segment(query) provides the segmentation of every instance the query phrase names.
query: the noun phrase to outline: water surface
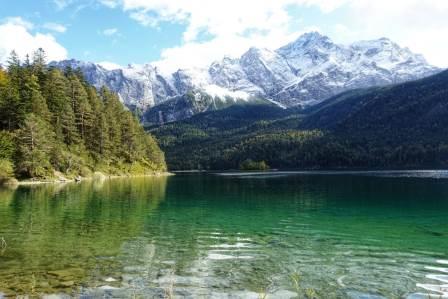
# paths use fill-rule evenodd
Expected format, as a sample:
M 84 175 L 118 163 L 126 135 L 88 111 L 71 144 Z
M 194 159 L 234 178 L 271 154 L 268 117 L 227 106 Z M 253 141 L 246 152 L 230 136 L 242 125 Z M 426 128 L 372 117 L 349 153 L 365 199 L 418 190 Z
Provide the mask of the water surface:
M 415 172 L 353 172 L 349 173 L 293 172 L 264 173 L 182 174 L 173 177 L 122 179 L 76 184 L 21 187 L 16 190 L 0 189 L 0 293 L 7 295 L 25 294 L 32 295 L 54 294 L 126 297 L 238 298 L 288 298 L 315 296 L 322 298 L 429 298 L 426 294 L 443 295 L 441 288 L 448 283 L 448 172 Z

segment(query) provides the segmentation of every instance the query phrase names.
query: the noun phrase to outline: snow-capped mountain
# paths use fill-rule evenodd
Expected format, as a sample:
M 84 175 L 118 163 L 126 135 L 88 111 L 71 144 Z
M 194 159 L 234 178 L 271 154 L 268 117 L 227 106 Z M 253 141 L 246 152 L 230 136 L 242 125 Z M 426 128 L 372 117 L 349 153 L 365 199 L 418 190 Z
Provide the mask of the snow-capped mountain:
M 121 69 L 109 70 L 98 64 L 80 61 L 74 59 L 50 63 L 50 65 L 63 69 L 70 67 L 73 69 L 81 69 L 87 81 L 99 89 L 103 86 L 106 86 L 118 94 L 123 103 L 128 106 L 137 107 L 145 110 L 158 104 L 165 101 L 168 98 L 178 95 L 179 92 L 174 84 L 184 85 L 189 84 L 178 77 L 181 83 L 177 83 L 174 79 L 167 82 L 164 76 L 160 75 L 155 67 L 149 64 L 141 65 L 129 65 L 125 68 Z M 176 76 L 173 73 L 173 78 Z
M 295 41 L 276 50 L 251 48 L 238 59 L 226 57 L 219 61 L 212 63 L 208 69 L 199 69 L 179 70 L 172 74 L 165 74 L 151 64 L 139 65 L 130 65 L 124 69 L 108 70 L 98 64 L 69 60 L 53 63 L 57 67 L 64 68 L 68 66 L 81 69 L 89 82 L 99 88 L 105 85 L 118 94 L 123 102 L 130 107 L 138 107 L 144 111 L 168 101 L 181 98 L 189 92 L 205 93 L 213 97 L 215 105 L 217 99 L 233 98 L 248 101 L 262 98 L 289 107 L 301 105 L 306 106 L 316 104 L 338 93 L 350 89 L 397 83 L 420 78 L 436 73 L 439 69 L 428 64 L 423 56 L 413 53 L 407 48 L 403 48 L 385 37 L 377 40 L 355 42 L 350 45 L 340 45 L 333 42 L 327 37 L 315 32 L 303 34 Z M 204 106 L 204 111 L 209 108 Z
M 427 76 L 436 73 L 438 69 L 428 64 L 421 55 L 413 54 L 408 48 L 402 48 L 388 39 L 384 38 L 378 40 L 358 42 L 347 46 L 335 44 L 327 37 L 315 32 L 303 35 L 295 41 L 275 51 L 271 51 L 267 49 L 251 49 L 238 60 L 230 60 L 226 59 L 212 65 L 209 72 L 213 83 L 223 86 L 231 90 L 237 89 L 258 96 L 272 99 L 287 106 L 306 105 L 316 104 L 340 92 L 350 89 L 397 83 Z M 246 76 L 237 76 L 244 73 Z

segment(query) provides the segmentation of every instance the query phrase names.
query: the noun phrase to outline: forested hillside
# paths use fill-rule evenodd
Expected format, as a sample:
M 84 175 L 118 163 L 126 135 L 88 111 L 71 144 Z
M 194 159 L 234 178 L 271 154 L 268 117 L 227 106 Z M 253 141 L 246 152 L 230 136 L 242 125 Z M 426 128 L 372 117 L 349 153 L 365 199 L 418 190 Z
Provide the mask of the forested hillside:
M 350 92 L 331 98 L 307 111 L 308 116 L 302 126 L 309 129 L 318 128 L 327 129 L 351 139 L 361 140 L 367 142 L 371 141 L 394 144 L 411 144 L 417 142 L 427 143 L 444 142 L 448 141 L 448 70 L 435 75 L 419 80 L 391 86 L 374 88 L 365 90 L 358 90 Z M 370 140 L 375 137 L 381 140 Z
M 239 169 L 249 160 L 256 162 L 264 162 L 272 168 L 292 169 L 343 168 L 438 168 L 448 167 L 448 70 L 441 73 L 424 79 L 392 86 L 351 91 L 332 98 L 308 110 L 283 110 L 277 107 L 248 105 L 215 112 L 200 114 L 188 120 L 150 129 L 159 140 L 162 148 L 166 153 L 168 166 L 172 169 Z
M 146 133 L 133 114 L 124 109 L 117 96 L 105 88 L 98 91 L 87 83 L 79 71 L 68 69 L 64 71 L 47 67 L 43 50 L 37 50 L 31 58 L 21 62 L 15 53 L 12 53 L 6 69 L 0 69 L 0 178 L 15 176 L 19 178 L 52 178 L 56 171 L 68 176 L 89 176 L 94 171 L 100 171 L 110 174 L 142 174 L 157 171 L 164 171 L 166 167 L 163 154 L 153 137 Z

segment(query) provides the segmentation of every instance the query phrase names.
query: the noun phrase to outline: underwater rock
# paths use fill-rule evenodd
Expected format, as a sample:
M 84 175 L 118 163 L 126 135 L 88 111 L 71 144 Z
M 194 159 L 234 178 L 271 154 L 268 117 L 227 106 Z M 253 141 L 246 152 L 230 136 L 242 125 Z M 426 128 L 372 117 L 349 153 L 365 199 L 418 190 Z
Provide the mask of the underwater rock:
M 47 273 L 52 276 L 55 276 L 61 279 L 68 280 L 73 277 L 81 276 L 84 274 L 84 270 L 79 268 L 67 268 L 69 269 L 65 269 L 49 271 Z
M 59 284 L 60 287 L 71 287 L 75 285 L 75 282 L 71 280 L 67 281 L 60 281 Z
M 105 285 L 100 287 L 99 288 L 99 289 L 104 290 L 118 290 L 119 288 L 107 285 Z
M 380 295 L 372 294 L 365 293 L 357 291 L 348 291 L 347 294 L 351 299 L 388 299 L 385 297 Z
M 46 295 L 44 295 L 43 294 L 42 299 L 70 299 L 71 297 L 71 296 L 64 294 L 50 294 Z

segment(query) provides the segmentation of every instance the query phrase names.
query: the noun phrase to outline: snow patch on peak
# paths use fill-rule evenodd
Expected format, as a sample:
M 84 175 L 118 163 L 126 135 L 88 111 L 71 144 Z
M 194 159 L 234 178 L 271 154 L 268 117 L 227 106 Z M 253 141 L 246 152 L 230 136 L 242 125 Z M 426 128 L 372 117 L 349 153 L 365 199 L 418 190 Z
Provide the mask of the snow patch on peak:
M 240 100 L 249 101 L 251 96 L 247 93 L 243 91 L 228 91 L 230 90 L 224 88 L 217 85 L 211 84 L 213 85 L 207 85 L 202 87 L 205 92 L 213 97 L 217 97 L 223 99 L 227 98 L 231 98 L 235 100 Z
M 124 68 L 118 64 L 111 62 L 106 61 L 103 61 L 98 63 L 98 65 L 102 66 L 105 69 L 110 71 Z
M 286 55 L 290 54 L 295 51 L 302 52 L 308 49 L 313 48 L 331 48 L 336 46 L 328 36 L 324 36 L 317 32 L 309 32 L 311 33 L 306 33 L 302 35 L 296 40 L 278 49 L 277 52 Z
M 219 61 L 215 61 L 207 68 L 180 69 L 173 73 L 168 71 L 158 64 L 131 64 L 124 68 L 104 62 L 98 64 L 74 60 L 69 60 L 53 63 L 60 68 L 71 67 L 75 69 L 79 67 L 84 73 L 88 81 L 98 88 L 106 85 L 113 91 L 118 93 L 123 102 L 130 107 L 138 107 L 145 110 L 192 91 L 201 91 L 219 99 L 233 98 L 249 101 L 256 98 L 264 98 L 286 107 L 301 105 L 313 105 L 340 92 L 350 89 L 397 83 L 420 78 L 433 74 L 440 70 L 428 64 L 422 55 L 412 53 L 408 48 L 403 48 L 387 38 L 356 42 L 350 45 L 340 45 L 318 32 L 309 32 L 301 36 L 296 40 L 276 50 L 252 47 L 239 58 L 225 57 Z

